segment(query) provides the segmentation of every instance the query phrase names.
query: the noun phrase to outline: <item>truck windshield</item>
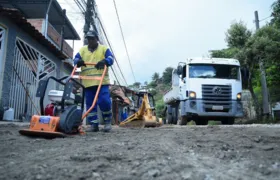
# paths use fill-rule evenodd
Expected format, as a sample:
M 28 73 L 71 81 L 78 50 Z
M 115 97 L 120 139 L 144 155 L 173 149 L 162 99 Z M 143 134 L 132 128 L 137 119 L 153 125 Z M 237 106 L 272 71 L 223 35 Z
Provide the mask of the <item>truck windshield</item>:
M 239 80 L 239 67 L 237 66 L 231 65 L 227 65 L 209 64 L 192 64 L 190 65 L 189 66 L 189 77 L 192 78 L 209 78 L 228 79 L 234 79 Z

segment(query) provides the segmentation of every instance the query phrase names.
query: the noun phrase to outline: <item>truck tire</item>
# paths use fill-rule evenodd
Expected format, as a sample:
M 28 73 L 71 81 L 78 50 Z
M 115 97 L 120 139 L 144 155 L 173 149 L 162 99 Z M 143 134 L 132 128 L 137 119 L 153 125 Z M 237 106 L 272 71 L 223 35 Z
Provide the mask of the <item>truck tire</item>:
M 188 120 L 187 117 L 188 116 L 180 116 L 178 120 L 178 125 L 187 125 Z
M 220 122 L 224 125 L 233 125 L 235 121 L 235 118 L 226 118 Z
M 172 124 L 172 114 L 169 114 L 167 110 L 166 111 L 166 124 Z
M 172 124 L 173 124 L 177 125 L 178 117 L 178 109 L 179 111 L 178 107 L 174 107 L 173 109 L 172 107 Z
M 197 118 L 195 121 L 196 125 L 208 125 L 208 119 L 201 118 Z
M 177 125 L 187 125 L 188 120 L 187 117 L 188 116 L 183 116 L 182 117 L 181 112 L 179 108 L 177 108 L 177 114 L 178 120 Z

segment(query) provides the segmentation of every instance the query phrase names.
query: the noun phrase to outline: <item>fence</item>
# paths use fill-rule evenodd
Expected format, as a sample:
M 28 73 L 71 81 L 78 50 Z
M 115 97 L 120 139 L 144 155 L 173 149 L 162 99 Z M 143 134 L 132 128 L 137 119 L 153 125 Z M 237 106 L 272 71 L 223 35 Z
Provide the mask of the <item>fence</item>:
M 50 76 L 56 76 L 56 66 L 54 62 L 49 59 L 40 52 L 26 43 L 22 40 L 18 38 L 16 41 L 16 46 L 14 50 L 14 54 L 13 69 L 11 73 L 11 88 L 9 102 L 10 107 L 15 108 L 15 119 L 20 119 L 23 114 L 31 115 L 36 114 L 40 112 L 39 101 L 40 100 L 36 97 L 36 93 L 39 81 L 46 78 Z M 47 90 L 55 88 L 55 84 L 51 82 Z M 43 101 L 46 103 L 48 97 Z

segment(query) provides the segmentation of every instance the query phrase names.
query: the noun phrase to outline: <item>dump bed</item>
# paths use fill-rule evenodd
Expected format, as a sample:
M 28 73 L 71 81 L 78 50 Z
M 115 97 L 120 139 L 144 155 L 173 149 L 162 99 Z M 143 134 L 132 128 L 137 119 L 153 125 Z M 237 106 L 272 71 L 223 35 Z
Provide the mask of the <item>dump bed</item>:
M 179 86 L 173 86 L 163 97 L 165 105 L 166 104 L 171 104 L 179 100 L 180 100 L 180 91 Z

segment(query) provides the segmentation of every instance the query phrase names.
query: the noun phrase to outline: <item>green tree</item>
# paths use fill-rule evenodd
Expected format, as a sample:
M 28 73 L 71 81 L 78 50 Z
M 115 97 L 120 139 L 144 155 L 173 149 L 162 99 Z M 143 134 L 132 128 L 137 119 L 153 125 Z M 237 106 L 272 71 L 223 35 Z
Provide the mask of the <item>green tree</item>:
M 271 6 L 272 10 L 272 14 L 271 14 L 273 18 L 271 20 L 270 25 L 277 27 L 275 28 L 280 28 L 280 0 L 276 0 Z
M 134 88 L 138 88 L 139 90 L 141 83 L 139 82 L 135 82 L 133 85 Z
M 165 105 L 163 99 L 162 98 L 160 99 L 156 102 L 156 113 L 158 117 L 163 117 L 164 115 L 163 116 L 163 112 Z
M 152 76 L 152 81 L 153 81 L 157 83 L 159 81 L 160 77 L 159 73 L 155 72 Z
M 241 21 L 240 22 L 236 22 L 232 24 L 226 33 L 226 37 L 225 41 L 227 42 L 228 49 L 217 50 L 211 51 L 211 55 L 212 57 L 221 58 L 235 58 L 239 60 L 241 64 L 241 66 L 245 67 L 249 69 L 249 75 L 248 82 L 243 82 L 248 86 L 243 86 L 243 88 L 248 88 L 252 95 L 254 101 L 254 105 L 256 109 L 256 112 L 259 112 L 260 108 L 259 102 L 257 96 L 254 91 L 253 82 L 253 74 L 255 74 L 256 70 L 255 64 L 253 62 L 252 50 L 250 49 L 251 45 L 249 41 L 251 41 L 252 37 L 252 33 L 248 30 L 245 24 Z
M 237 48 L 227 48 L 229 49 L 215 50 L 210 51 L 211 53 L 211 57 L 216 58 L 233 58 L 237 55 L 235 54 L 238 54 L 240 50 Z
M 236 22 L 232 24 L 226 33 L 226 41 L 228 45 L 229 48 L 236 48 L 240 49 L 244 47 L 249 38 L 251 37 L 252 33 L 241 20 L 240 22 Z
M 232 23 L 230 27 L 227 31 L 225 40 L 227 43 L 228 48 L 220 50 L 214 50 L 210 51 L 211 55 L 211 57 L 216 58 L 237 58 L 243 66 L 246 63 L 243 61 L 243 57 L 245 57 L 240 54 L 241 51 L 245 46 L 248 41 L 252 35 L 252 33 L 241 20 L 240 22 L 236 22 Z
M 172 81 L 172 73 L 174 69 L 175 68 L 169 67 L 167 67 L 163 73 L 162 78 L 163 83 L 171 85 Z
M 280 30 L 272 26 L 267 25 L 262 28 L 251 37 L 243 49 L 243 53 L 245 57 L 246 64 L 250 67 L 252 76 L 252 85 L 249 81 L 251 88 L 256 88 L 261 86 L 260 81 L 260 76 L 258 64 L 259 60 L 262 60 L 264 63 L 266 71 L 267 84 L 271 94 L 273 94 L 274 99 L 271 99 L 272 103 L 275 103 L 276 101 L 280 101 L 280 97 L 275 94 L 275 87 L 280 87 L 280 76 L 279 69 L 280 63 L 278 59 L 280 58 Z
M 149 88 L 153 88 L 157 87 L 157 83 L 155 81 L 151 81 L 148 85 Z

